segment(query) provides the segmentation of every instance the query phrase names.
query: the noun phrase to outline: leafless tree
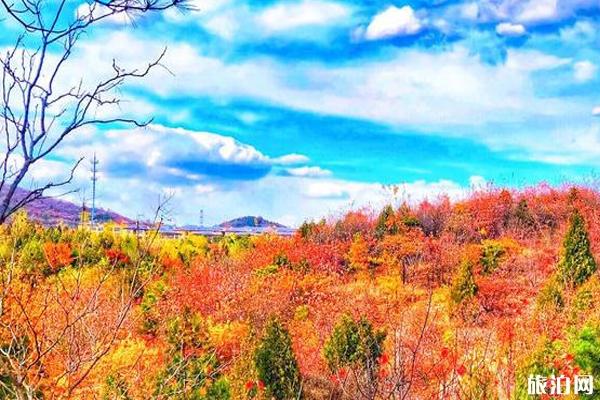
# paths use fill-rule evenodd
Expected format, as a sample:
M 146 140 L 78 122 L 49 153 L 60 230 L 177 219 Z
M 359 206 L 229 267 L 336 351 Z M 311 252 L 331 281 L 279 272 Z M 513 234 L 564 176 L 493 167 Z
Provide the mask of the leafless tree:
M 18 188 L 24 185 L 31 173 L 32 167 L 55 151 L 66 138 L 87 126 L 119 123 L 143 126 L 150 122 L 127 118 L 111 117 L 98 117 L 102 108 L 108 106 L 118 106 L 120 100 L 115 91 L 129 79 L 144 78 L 154 68 L 161 65 L 164 52 L 141 68 L 128 69 L 120 67 L 115 59 L 106 66 L 112 75 L 90 86 L 85 84 L 83 78 L 76 84 L 66 88 L 61 84 L 65 69 L 84 32 L 96 24 L 114 18 L 132 18 L 153 12 L 159 12 L 175 7 L 188 9 L 187 0 L 86 0 L 79 3 L 68 0 L 0 0 L 0 20 L 10 21 L 20 27 L 21 31 L 13 46 L 0 55 L 2 74 L 0 108 L 0 136 L 4 137 L 4 149 L 0 153 L 0 223 L 4 223 L 14 212 L 43 196 L 47 190 L 68 185 L 72 180 L 75 169 L 81 161 L 76 162 L 71 171 L 63 180 L 34 185 L 21 195 Z

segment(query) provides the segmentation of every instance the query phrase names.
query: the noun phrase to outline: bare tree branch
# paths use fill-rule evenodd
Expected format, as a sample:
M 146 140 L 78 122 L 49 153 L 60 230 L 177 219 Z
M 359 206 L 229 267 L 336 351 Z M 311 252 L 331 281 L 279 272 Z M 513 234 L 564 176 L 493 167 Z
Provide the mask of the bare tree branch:
M 125 124 L 141 127 L 150 123 L 151 119 L 140 121 L 133 118 L 115 117 L 105 118 L 99 117 L 104 106 L 118 106 L 121 101 L 115 93 L 127 80 L 144 78 L 156 67 L 164 67 L 161 62 L 165 55 L 166 48 L 155 59 L 142 68 L 124 69 L 114 59 L 110 66 L 111 76 L 88 88 L 81 79 L 78 85 L 68 88 L 57 87 L 61 73 L 68 63 L 79 40 L 87 28 L 106 19 L 125 15 L 131 17 L 153 12 L 160 12 L 174 7 L 188 9 L 187 0 L 97 0 L 89 1 L 78 8 L 74 17 L 72 7 L 67 0 L 54 1 L 46 0 L 0 0 L 0 10 L 23 28 L 24 33 L 17 38 L 13 47 L 0 57 L 2 95 L 0 99 L 0 137 L 4 138 L 4 153 L 0 153 L 0 224 L 21 208 L 43 196 L 45 191 L 70 184 L 75 170 L 64 180 L 40 185 L 20 199 L 16 195 L 35 165 L 55 151 L 66 138 L 86 126 L 113 124 Z

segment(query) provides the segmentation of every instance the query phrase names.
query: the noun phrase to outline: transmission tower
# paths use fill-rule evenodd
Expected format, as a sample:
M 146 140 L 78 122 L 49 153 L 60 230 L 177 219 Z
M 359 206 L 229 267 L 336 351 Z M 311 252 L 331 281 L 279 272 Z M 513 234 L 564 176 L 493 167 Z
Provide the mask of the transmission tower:
M 204 211 L 202 208 L 200 211 L 200 227 L 203 227 L 204 225 Z
M 95 203 L 96 199 L 96 184 L 98 179 L 97 174 L 97 167 L 99 163 L 99 162 L 96 157 L 96 154 L 94 153 L 93 159 L 91 164 L 92 168 L 91 172 L 92 174 L 92 198 L 91 221 L 91 225 L 95 227 L 95 219 L 96 207 Z

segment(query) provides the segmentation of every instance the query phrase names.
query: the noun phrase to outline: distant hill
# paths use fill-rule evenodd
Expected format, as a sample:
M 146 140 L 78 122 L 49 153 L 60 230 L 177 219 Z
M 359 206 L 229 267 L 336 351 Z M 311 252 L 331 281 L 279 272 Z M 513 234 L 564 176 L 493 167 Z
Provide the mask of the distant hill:
M 222 228 L 288 228 L 281 224 L 275 222 L 269 221 L 260 216 L 244 216 L 228 221 L 222 223 L 216 226 Z
M 27 205 L 25 208 L 29 218 L 45 225 L 55 225 L 61 222 L 70 226 L 77 226 L 80 222 L 81 210 L 81 205 L 77 205 L 71 202 L 56 198 L 44 197 L 36 201 Z M 96 208 L 96 222 L 103 222 L 114 221 L 117 222 L 131 223 L 134 221 L 113 211 Z M 15 201 L 23 198 L 28 192 L 18 188 Z

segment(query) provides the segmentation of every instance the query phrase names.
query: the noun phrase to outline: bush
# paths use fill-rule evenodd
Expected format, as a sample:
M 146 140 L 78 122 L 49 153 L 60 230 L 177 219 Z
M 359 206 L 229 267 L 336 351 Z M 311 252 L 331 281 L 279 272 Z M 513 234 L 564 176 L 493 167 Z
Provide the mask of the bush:
M 544 377 L 549 377 L 552 375 L 559 375 L 556 366 L 556 361 L 563 352 L 560 341 L 551 341 L 544 337 L 542 337 L 533 351 L 525 359 L 523 363 L 516 372 L 515 389 L 514 400 L 528 400 L 533 398 L 528 393 L 528 377 L 532 375 L 534 376 L 538 375 Z
M 590 243 L 584 220 L 579 212 L 575 210 L 570 219 L 570 225 L 563 242 L 563 247 L 560 261 L 558 267 L 561 281 L 565 286 L 572 287 L 577 287 L 589 279 L 596 270 L 597 266 L 590 249 Z
M 390 205 L 386 205 L 379 215 L 376 223 L 375 232 L 375 236 L 379 239 L 383 238 L 387 234 L 394 234 L 398 233 L 399 229 L 397 225 L 394 220 L 395 214 L 393 207 Z
M 217 400 L 229 399 L 229 386 L 220 375 L 220 365 L 214 349 L 209 344 L 209 337 L 206 324 L 201 318 L 199 314 L 185 310 L 184 313 L 167 322 L 167 342 L 169 346 L 167 353 L 169 361 L 165 369 L 158 378 L 157 385 L 157 393 L 166 393 L 170 396 L 177 394 L 177 398 L 196 400 L 213 399 Z
M 552 276 L 541 290 L 538 296 L 537 303 L 539 309 L 543 310 L 549 308 L 555 310 L 562 310 L 565 304 L 564 300 L 561 286 L 559 281 L 556 276 Z
M 466 258 L 461 264 L 452 284 L 451 293 L 451 297 L 454 302 L 458 304 L 462 303 L 465 300 L 474 297 L 478 291 L 478 287 L 475 281 L 473 273 L 473 265 L 471 261 Z
M 494 272 L 498 267 L 502 258 L 506 253 L 506 249 L 503 244 L 497 241 L 493 240 L 484 240 L 482 243 L 481 256 L 480 261 L 482 269 L 482 274 L 490 274 Z
M 375 331 L 368 319 L 362 318 L 357 322 L 353 320 L 350 316 L 344 315 L 334 328 L 332 333 L 324 348 L 324 355 L 330 370 L 334 373 L 343 367 L 350 367 L 369 368 L 377 364 L 377 360 L 383 353 L 383 345 L 386 335 L 384 331 Z
M 43 245 L 39 239 L 31 239 L 24 244 L 20 252 L 19 265 L 24 272 L 32 274 L 46 273 L 46 260 L 44 252 Z
M 515 208 L 513 216 L 515 223 L 517 227 L 522 229 L 529 230 L 535 227 L 535 218 L 530 210 L 526 199 L 521 199 Z
M 594 388 L 596 393 L 590 396 L 586 396 L 583 398 L 596 399 L 600 399 L 600 394 L 598 391 L 600 388 L 599 382 L 600 376 L 600 328 L 596 325 L 590 325 L 585 326 L 574 339 L 571 344 L 571 349 L 576 363 L 584 372 L 579 375 L 590 374 L 594 376 Z
M 267 324 L 264 335 L 259 344 L 255 352 L 255 364 L 259 378 L 265 384 L 268 395 L 278 400 L 290 400 L 302 398 L 302 389 L 300 373 L 298 366 L 292 347 L 291 339 L 288 332 L 277 319 L 271 319 Z

